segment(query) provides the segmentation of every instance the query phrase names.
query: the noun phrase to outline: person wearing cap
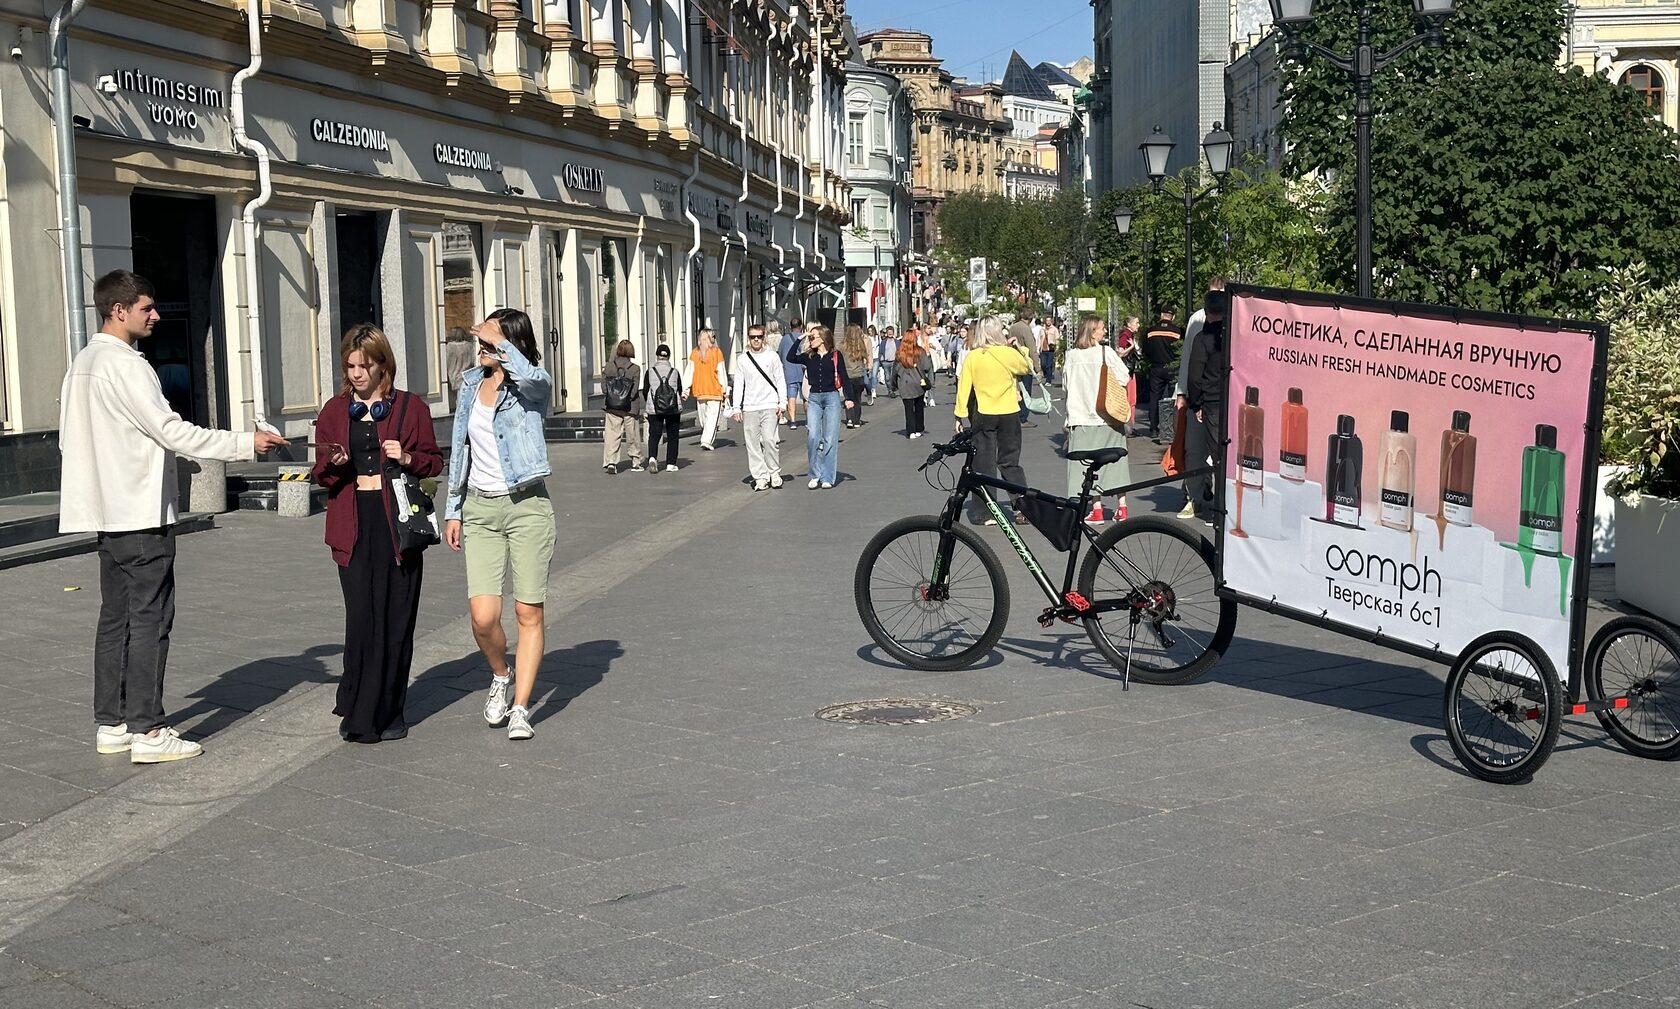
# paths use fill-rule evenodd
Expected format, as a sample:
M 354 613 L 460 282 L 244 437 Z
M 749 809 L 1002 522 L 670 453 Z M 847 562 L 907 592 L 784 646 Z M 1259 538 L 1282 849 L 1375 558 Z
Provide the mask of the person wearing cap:
M 1211 467 L 1215 450 L 1222 432 L 1225 401 L 1226 318 L 1229 296 L 1224 290 L 1210 290 L 1204 298 L 1205 322 L 1195 341 L 1186 375 L 1185 393 L 1187 410 L 1185 441 L 1187 469 L 1204 471 L 1185 479 L 1189 505 L 1196 517 L 1209 524 L 1215 521 L 1215 500 Z
M 676 472 L 681 404 L 687 392 L 681 372 L 672 365 L 670 346 L 661 344 L 656 348 L 655 362 L 648 370 L 644 379 L 643 396 L 648 417 L 649 437 L 647 456 L 649 473 Z M 666 454 L 662 468 L 659 459 L 659 446 L 662 438 L 665 442 Z
M 1031 367 L 1025 355 L 1010 344 L 1004 322 L 999 316 L 987 316 L 978 325 L 979 345 L 967 353 L 959 373 L 955 407 L 956 429 L 960 434 L 966 420 L 974 433 L 975 454 L 974 471 L 1019 484 L 1025 484 L 1025 474 L 1019 463 L 1021 440 L 1019 378 L 1030 373 Z M 989 525 L 994 521 L 981 510 L 974 510 L 972 517 Z

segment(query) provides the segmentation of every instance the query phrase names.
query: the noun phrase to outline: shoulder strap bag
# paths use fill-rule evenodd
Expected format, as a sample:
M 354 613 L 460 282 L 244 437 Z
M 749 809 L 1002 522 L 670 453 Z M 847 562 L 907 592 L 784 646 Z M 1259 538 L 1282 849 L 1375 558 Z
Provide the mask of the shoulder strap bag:
M 441 541 L 434 503 L 423 487 L 418 477 L 404 468 L 395 460 L 386 459 L 385 474 L 389 485 L 393 528 L 399 553 L 418 552 Z M 413 393 L 405 392 L 398 413 L 396 431 L 400 440 L 408 404 Z
M 1105 347 L 1099 377 L 1095 408 L 1095 412 L 1110 426 L 1118 430 L 1131 421 L 1134 412 L 1127 385 L 1120 382 L 1109 366 L 1108 351 Z

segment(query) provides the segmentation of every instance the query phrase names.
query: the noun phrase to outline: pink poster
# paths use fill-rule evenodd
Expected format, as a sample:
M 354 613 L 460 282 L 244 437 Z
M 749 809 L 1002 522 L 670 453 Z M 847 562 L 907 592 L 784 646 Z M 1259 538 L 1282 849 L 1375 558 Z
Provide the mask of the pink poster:
M 1597 469 L 1586 444 L 1596 346 L 1592 331 L 1522 327 L 1499 320 L 1409 315 L 1305 295 L 1237 290 L 1231 302 L 1223 575 L 1229 589 L 1450 656 L 1488 630 L 1526 634 L 1550 656 L 1561 678 L 1567 676 L 1582 480 Z

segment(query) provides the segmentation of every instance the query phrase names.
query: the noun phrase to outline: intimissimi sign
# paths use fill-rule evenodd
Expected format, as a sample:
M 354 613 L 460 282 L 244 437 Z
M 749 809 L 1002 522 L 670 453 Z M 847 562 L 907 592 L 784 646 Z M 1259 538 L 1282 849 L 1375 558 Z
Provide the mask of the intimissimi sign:
M 145 106 L 148 117 L 156 124 L 195 130 L 200 126 L 198 109 L 217 111 L 225 108 L 225 95 L 220 89 L 149 73 L 139 67 L 114 71 L 108 78 L 120 90 L 147 98 Z

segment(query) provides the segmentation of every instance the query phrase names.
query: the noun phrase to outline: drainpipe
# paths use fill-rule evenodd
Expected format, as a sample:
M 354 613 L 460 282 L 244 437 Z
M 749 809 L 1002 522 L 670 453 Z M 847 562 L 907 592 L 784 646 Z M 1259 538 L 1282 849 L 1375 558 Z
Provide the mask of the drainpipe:
M 247 325 L 253 418 L 258 425 L 266 421 L 265 382 L 262 354 L 260 263 L 257 214 L 272 199 L 273 191 L 270 167 L 270 153 L 263 144 L 251 138 L 247 131 L 244 85 L 260 71 L 262 63 L 261 34 L 261 0 L 247 0 L 246 7 L 250 63 L 236 74 L 231 83 L 230 110 L 235 144 L 257 160 L 259 194 L 246 202 L 243 213 L 243 237 L 245 249 L 245 276 L 247 307 Z
M 775 222 L 783 211 L 784 205 L 782 160 L 783 152 L 781 141 L 777 139 L 773 145 L 775 169 L 776 201 L 772 217 L 770 246 L 777 254 L 777 281 L 779 286 L 786 267 L 786 249 L 776 241 Z M 791 83 L 791 71 L 789 77 Z
M 821 0 L 817 0 L 812 6 L 814 25 L 816 69 L 815 111 L 819 140 L 817 151 L 818 165 L 818 208 L 813 215 L 813 247 L 819 260 L 825 283 L 828 270 L 828 257 L 820 248 L 821 209 L 828 203 L 826 169 L 826 156 L 830 138 L 826 118 L 824 61 L 823 56 Z
M 693 155 L 691 171 L 684 181 L 682 196 L 684 215 L 692 226 L 692 244 L 684 262 L 685 301 L 692 302 L 694 295 L 694 263 L 701 250 L 701 229 L 699 220 L 692 211 L 689 191 L 700 173 L 700 153 L 697 145 Z M 696 340 L 695 313 L 691 310 L 687 315 L 684 329 L 687 347 L 693 348 Z M 698 307 L 691 304 L 690 309 Z
M 49 30 L 51 90 L 57 152 L 58 197 L 62 236 L 62 264 L 70 359 L 85 345 L 88 337 L 85 310 L 79 196 L 69 70 L 68 27 L 86 5 L 87 0 L 68 0 L 51 19 Z
M 799 186 L 796 199 L 797 209 L 791 230 L 792 242 L 798 254 L 800 271 L 793 286 L 793 297 L 797 304 L 799 292 L 803 285 L 807 261 L 806 250 L 800 240 L 798 224 L 802 221 L 805 209 L 806 170 L 804 159 L 800 158 L 797 175 Z M 794 107 L 794 75 L 790 72 L 788 79 L 788 96 L 790 108 Z M 798 311 L 803 314 L 803 305 L 798 305 Z

